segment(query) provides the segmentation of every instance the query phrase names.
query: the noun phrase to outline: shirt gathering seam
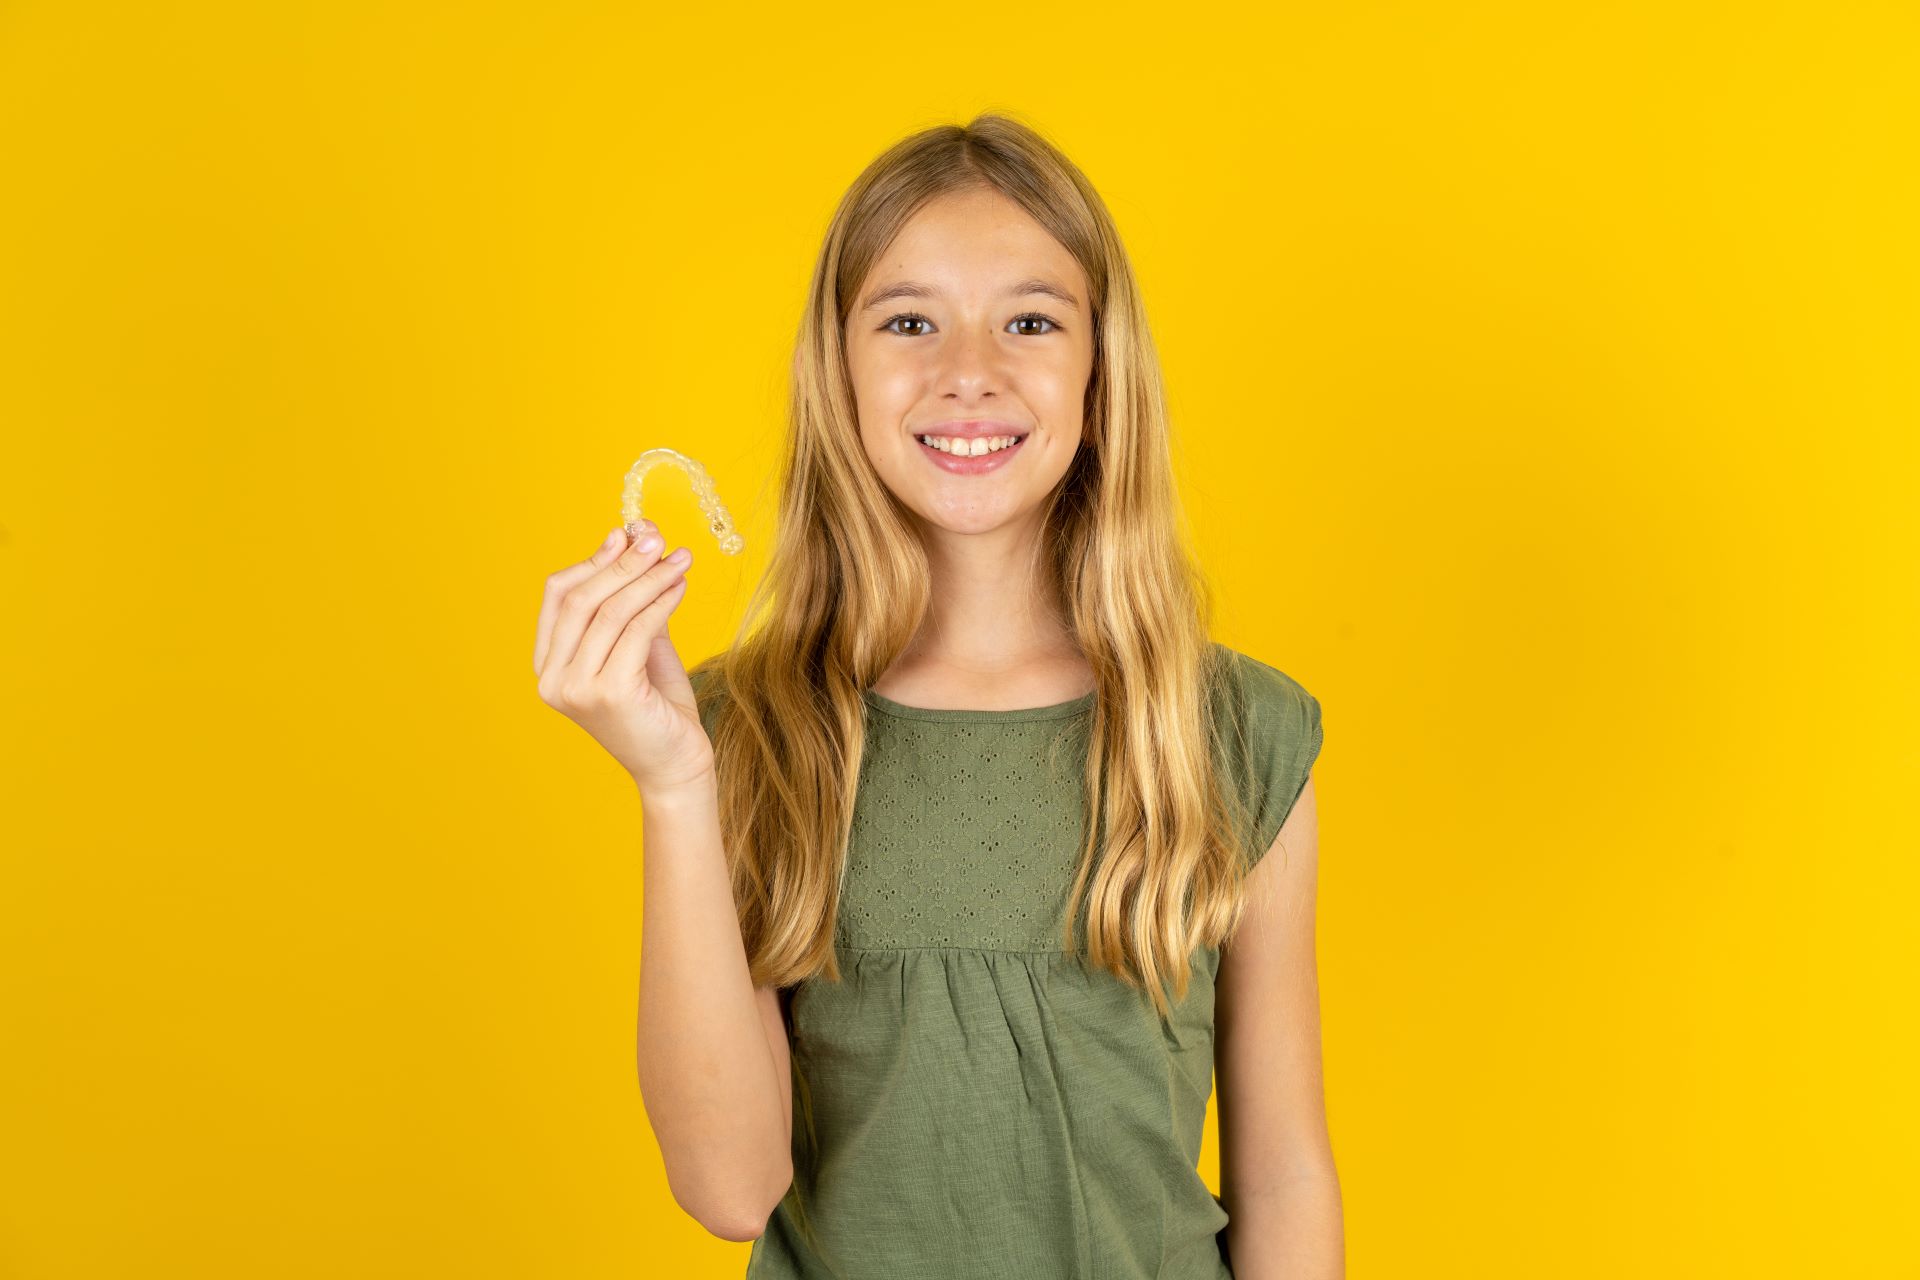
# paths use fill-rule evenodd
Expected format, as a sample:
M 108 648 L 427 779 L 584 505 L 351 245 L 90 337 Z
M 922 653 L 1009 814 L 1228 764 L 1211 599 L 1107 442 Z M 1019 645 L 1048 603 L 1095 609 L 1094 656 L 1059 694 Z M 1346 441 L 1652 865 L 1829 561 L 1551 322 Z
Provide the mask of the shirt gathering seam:
M 838 951 L 885 952 L 929 951 L 1023 955 L 1069 955 L 1076 954 L 1058 948 L 1038 949 L 974 946 L 959 944 L 936 944 L 885 946 L 876 946 L 835 942 L 834 947 Z

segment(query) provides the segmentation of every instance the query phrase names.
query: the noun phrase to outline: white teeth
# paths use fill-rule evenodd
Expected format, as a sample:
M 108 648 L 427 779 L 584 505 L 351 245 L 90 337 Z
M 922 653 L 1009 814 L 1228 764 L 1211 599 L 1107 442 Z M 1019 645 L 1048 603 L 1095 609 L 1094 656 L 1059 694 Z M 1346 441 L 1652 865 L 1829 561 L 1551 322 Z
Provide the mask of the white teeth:
M 991 437 L 957 438 L 930 436 L 917 437 L 923 444 L 959 456 L 979 456 L 1008 447 L 1024 437 L 1008 435 Z

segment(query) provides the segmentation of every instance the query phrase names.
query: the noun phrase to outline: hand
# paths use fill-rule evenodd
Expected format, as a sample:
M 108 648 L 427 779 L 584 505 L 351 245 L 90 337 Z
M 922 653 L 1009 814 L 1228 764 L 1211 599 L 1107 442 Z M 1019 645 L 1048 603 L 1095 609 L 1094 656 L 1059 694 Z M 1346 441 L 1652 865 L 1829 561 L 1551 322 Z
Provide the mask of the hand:
M 668 617 L 686 593 L 690 549 L 677 550 L 680 560 L 659 557 L 665 542 L 650 521 L 642 521 L 634 544 L 618 529 L 587 559 L 548 575 L 538 620 L 534 663 L 541 699 L 582 726 L 624 766 L 644 793 L 669 790 L 711 778 L 713 749 L 702 726 L 692 685 L 667 632 Z

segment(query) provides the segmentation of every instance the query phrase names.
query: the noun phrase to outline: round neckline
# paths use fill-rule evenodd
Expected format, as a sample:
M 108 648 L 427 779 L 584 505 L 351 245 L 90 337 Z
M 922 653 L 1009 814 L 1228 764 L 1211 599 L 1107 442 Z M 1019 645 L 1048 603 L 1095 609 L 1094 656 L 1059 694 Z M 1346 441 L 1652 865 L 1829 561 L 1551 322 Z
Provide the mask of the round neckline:
M 985 723 L 1059 719 L 1075 715 L 1093 707 L 1097 693 L 1096 689 L 1069 701 L 1042 706 L 1010 709 L 928 708 L 910 706 L 888 698 L 869 688 L 862 691 L 868 704 L 887 714 L 902 718 L 933 721 Z

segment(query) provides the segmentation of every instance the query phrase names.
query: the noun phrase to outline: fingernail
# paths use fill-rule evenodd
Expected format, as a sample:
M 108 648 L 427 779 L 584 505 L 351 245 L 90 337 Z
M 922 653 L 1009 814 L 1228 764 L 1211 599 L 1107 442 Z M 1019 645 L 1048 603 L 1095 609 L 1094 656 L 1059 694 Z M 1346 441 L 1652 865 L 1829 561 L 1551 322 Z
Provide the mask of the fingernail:
M 616 527 L 607 536 L 602 545 L 602 550 L 614 546 L 618 540 L 623 536 L 623 529 Z
M 684 546 L 677 549 L 666 558 L 667 562 L 679 565 L 683 565 L 689 563 L 692 557 L 690 549 Z
M 663 540 L 657 533 L 645 532 L 638 539 L 634 545 L 636 549 L 642 552 L 649 552 L 657 550 L 662 544 Z

